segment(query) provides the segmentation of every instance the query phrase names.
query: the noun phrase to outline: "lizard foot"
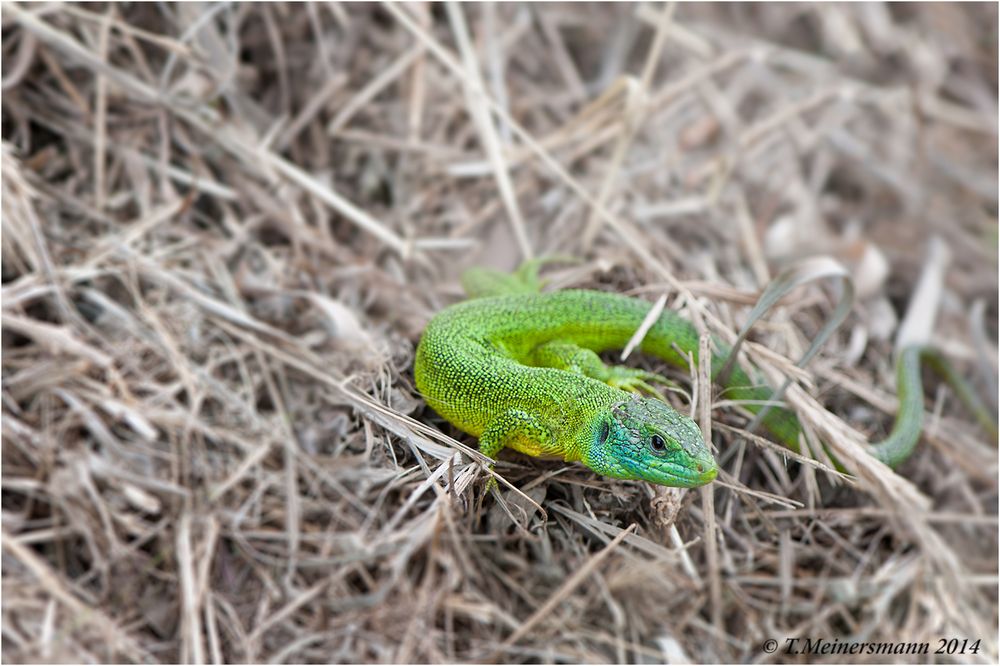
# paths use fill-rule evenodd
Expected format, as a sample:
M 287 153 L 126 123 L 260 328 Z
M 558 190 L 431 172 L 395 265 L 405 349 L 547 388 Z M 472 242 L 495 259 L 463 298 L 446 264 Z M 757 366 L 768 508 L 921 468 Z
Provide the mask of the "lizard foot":
M 539 277 L 539 270 L 548 263 L 575 263 L 575 258 L 560 255 L 553 255 L 525 260 L 514 272 L 508 273 L 486 268 L 471 268 L 465 271 L 461 277 L 461 281 L 466 294 L 471 298 L 476 298 L 523 293 L 540 293 L 546 281 Z
M 499 490 L 499 485 L 495 475 L 490 474 L 485 487 L 484 495 L 488 495 L 492 493 L 491 492 Z
M 652 395 L 664 400 L 663 394 L 651 384 L 656 383 L 671 387 L 676 386 L 673 382 L 659 374 L 643 370 L 620 366 L 608 367 L 609 375 L 605 381 L 610 386 L 634 393 Z

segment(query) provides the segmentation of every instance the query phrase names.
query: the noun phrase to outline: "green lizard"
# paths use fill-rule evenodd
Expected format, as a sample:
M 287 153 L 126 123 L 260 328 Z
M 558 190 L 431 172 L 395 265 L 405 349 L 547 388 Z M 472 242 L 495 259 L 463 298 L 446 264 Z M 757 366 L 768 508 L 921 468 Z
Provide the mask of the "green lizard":
M 479 438 L 479 451 L 493 459 L 506 446 L 532 456 L 579 461 L 599 474 L 622 479 L 639 479 L 666 486 L 697 487 L 715 480 L 718 467 L 695 422 L 658 399 L 638 395 L 638 390 L 653 392 L 649 382 L 667 382 L 662 376 L 631 368 L 605 365 L 596 353 L 625 346 L 652 307 L 645 301 L 599 291 L 575 290 L 541 293 L 537 272 L 542 261 L 527 262 L 513 276 L 477 268 L 464 274 L 462 282 L 473 299 L 450 306 L 433 318 L 424 331 L 415 355 L 415 384 L 435 411 L 463 431 Z M 955 387 L 982 423 L 992 423 L 965 384 L 927 348 L 913 347 L 901 351 L 896 369 L 901 406 L 892 433 L 884 442 L 872 446 L 872 455 L 893 466 L 909 456 L 922 431 L 923 404 L 920 374 L 920 357 L 928 357 Z M 684 369 L 698 358 L 699 337 L 695 327 L 675 313 L 665 310 L 645 335 L 640 350 Z M 726 377 L 726 397 L 743 402 L 750 412 L 761 412 L 772 391 L 753 387 L 750 378 L 737 367 Z M 782 443 L 798 452 L 800 426 L 791 411 L 771 407 L 761 421 Z M 723 349 L 711 359 L 713 380 L 722 371 L 729 350 Z

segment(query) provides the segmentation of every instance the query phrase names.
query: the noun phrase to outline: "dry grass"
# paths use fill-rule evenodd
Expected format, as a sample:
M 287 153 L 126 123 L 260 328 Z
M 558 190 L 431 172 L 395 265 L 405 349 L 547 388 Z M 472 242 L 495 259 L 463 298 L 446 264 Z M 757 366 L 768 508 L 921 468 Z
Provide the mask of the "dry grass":
M 884 435 L 895 407 L 891 355 L 894 337 L 923 269 L 929 237 L 940 238 L 952 261 L 925 280 L 941 299 L 941 317 L 924 329 L 995 408 L 997 360 L 997 8 L 993 5 L 480 5 L 22 5 L 3 5 L 3 661 L 379 662 L 840 661 L 846 657 L 765 654 L 763 640 L 799 637 L 868 641 L 982 640 L 978 654 L 915 659 L 986 663 L 997 660 L 997 450 L 943 384 L 927 384 L 928 432 L 917 454 L 895 474 L 867 457 L 861 445 Z M 513 267 L 524 255 L 569 254 L 585 260 L 552 270 L 555 286 L 592 286 L 665 299 L 705 330 L 733 340 L 758 292 L 792 259 L 823 254 L 848 267 L 858 294 L 850 315 L 803 372 L 793 365 L 834 310 L 838 293 L 824 280 L 802 286 L 757 325 L 743 349 L 774 385 L 795 376 L 785 399 L 853 474 L 849 477 L 746 433 L 746 412 L 695 380 L 698 414 L 708 414 L 725 473 L 709 490 L 682 493 L 596 477 L 581 467 L 506 455 L 497 471 L 522 492 L 481 500 L 484 479 L 473 444 L 426 409 L 413 387 L 411 354 L 432 313 L 458 298 L 457 275 L 468 264 Z M 861 655 L 855 661 L 914 660 Z

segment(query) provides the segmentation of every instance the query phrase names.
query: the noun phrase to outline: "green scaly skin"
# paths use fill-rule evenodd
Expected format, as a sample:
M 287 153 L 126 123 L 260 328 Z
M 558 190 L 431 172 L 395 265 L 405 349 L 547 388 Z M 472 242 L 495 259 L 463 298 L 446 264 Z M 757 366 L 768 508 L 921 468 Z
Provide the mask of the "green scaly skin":
M 543 261 L 528 262 L 512 275 L 474 269 L 462 277 L 469 294 L 487 296 L 456 304 L 440 312 L 427 326 L 416 351 L 415 382 L 431 407 L 460 429 L 480 439 L 480 451 L 493 459 L 506 446 L 529 455 L 579 461 L 601 475 L 677 487 L 698 487 L 714 480 L 719 469 L 696 424 L 660 400 L 636 394 L 638 389 L 651 390 L 647 381 L 663 381 L 659 376 L 620 366 L 605 366 L 596 353 L 625 346 L 652 307 L 644 301 L 604 292 L 577 290 L 539 293 L 538 268 Z M 923 411 L 920 359 L 926 356 L 956 389 L 984 426 L 996 433 L 992 418 L 963 381 L 934 352 L 919 346 L 902 350 L 896 363 L 900 408 L 891 436 L 871 448 L 874 456 L 892 467 L 908 457 L 921 435 Z M 698 363 L 699 335 L 692 325 L 673 312 L 664 311 L 648 332 L 640 350 L 679 368 L 688 369 L 689 358 Z M 772 395 L 769 388 L 753 387 L 745 372 L 734 367 L 726 378 L 724 398 L 744 402 L 748 410 L 757 414 Z M 798 452 L 800 426 L 790 411 L 772 406 L 761 423 L 785 445 Z M 726 363 L 727 348 L 712 357 L 712 375 L 715 379 Z
M 608 293 L 570 290 L 544 294 L 530 292 L 470 300 L 450 307 L 438 314 L 425 330 L 417 350 L 415 365 L 416 385 L 433 409 L 464 431 L 480 438 L 480 451 L 492 458 L 506 446 L 530 455 L 580 461 L 600 474 L 625 479 L 641 479 L 667 486 L 696 487 L 712 481 L 717 476 L 717 465 L 696 424 L 658 399 L 642 397 L 606 382 L 629 386 L 630 369 L 604 367 L 595 352 L 624 347 L 649 310 L 649 303 Z M 646 336 L 642 350 L 684 367 L 685 360 L 673 347 L 696 352 L 699 337 L 690 324 L 671 313 L 665 313 Z

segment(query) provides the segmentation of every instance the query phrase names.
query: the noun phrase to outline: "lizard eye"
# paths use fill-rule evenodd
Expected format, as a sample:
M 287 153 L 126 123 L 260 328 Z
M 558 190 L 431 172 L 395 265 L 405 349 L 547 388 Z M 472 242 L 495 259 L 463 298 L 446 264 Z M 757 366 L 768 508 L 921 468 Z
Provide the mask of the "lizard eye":
M 666 444 L 663 438 L 657 434 L 653 434 L 650 440 L 650 447 L 653 453 L 657 455 L 663 455 L 666 451 Z

